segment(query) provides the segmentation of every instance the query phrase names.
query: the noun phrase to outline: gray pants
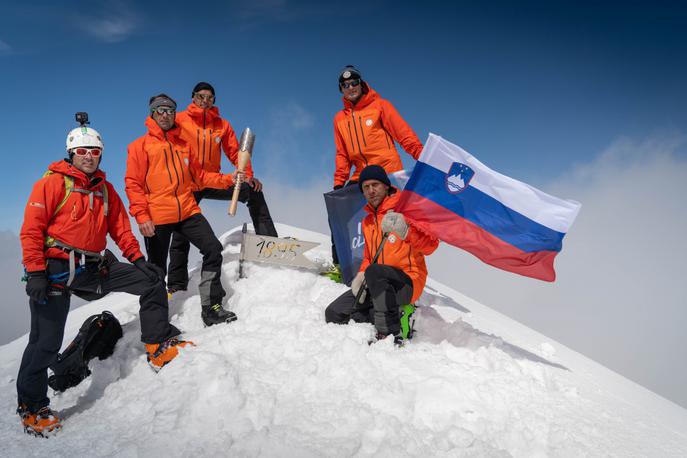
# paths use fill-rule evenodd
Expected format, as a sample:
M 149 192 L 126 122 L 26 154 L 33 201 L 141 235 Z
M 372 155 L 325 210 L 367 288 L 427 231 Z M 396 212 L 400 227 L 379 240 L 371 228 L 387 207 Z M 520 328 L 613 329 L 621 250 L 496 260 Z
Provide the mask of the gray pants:
M 391 266 L 376 264 L 372 264 L 365 271 L 365 279 L 367 286 L 367 296 L 363 304 L 355 304 L 355 297 L 351 290 L 347 291 L 329 305 L 325 311 L 325 318 L 328 323 L 334 323 L 345 324 L 351 319 L 357 322 L 366 322 L 373 323 L 379 333 L 386 335 L 392 334 L 396 335 L 400 334 L 400 319 L 399 306 L 410 303 L 413 293 L 412 280 L 401 270 Z

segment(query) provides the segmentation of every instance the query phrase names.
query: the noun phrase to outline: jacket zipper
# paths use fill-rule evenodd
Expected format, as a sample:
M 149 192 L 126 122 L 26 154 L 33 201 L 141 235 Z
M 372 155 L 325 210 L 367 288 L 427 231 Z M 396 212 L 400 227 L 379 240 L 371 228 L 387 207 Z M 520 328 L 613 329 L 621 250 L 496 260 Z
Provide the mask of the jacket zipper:
M 206 114 L 204 110 L 203 115 L 203 138 L 202 157 L 202 161 L 201 165 L 203 165 L 204 167 L 205 155 L 206 135 Z
M 368 165 L 368 161 L 362 150 L 358 136 L 355 120 L 354 110 L 351 110 L 351 115 L 353 122 L 355 136 L 359 151 L 364 161 L 366 166 Z
M 175 189 L 175 198 L 177 202 L 179 218 L 180 222 L 182 215 L 180 201 L 178 196 L 179 180 L 178 173 L 176 169 L 176 165 L 174 163 L 173 149 L 171 143 L 167 138 L 167 131 L 164 135 L 166 143 L 170 146 L 170 157 L 173 163 L 175 171 L 175 174 L 177 174 L 177 181 Z M 166 149 L 163 149 L 165 156 L 165 160 L 170 180 L 170 184 L 173 184 L 170 168 L 169 170 L 169 164 L 167 158 L 167 153 Z
M 362 122 L 361 116 L 358 116 L 359 125 L 360 125 L 362 140 L 363 138 L 363 143 L 366 148 L 367 144 L 366 146 L 366 140 L 364 134 Z

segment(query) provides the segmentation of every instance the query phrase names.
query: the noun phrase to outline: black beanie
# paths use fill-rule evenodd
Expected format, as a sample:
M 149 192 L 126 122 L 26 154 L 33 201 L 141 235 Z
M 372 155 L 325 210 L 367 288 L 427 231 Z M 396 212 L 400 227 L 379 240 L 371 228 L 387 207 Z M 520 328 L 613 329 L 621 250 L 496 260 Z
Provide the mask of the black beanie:
M 206 82 L 200 82 L 198 83 L 197 83 L 193 90 L 192 95 L 192 97 L 198 92 L 202 90 L 209 90 L 212 94 L 214 98 L 215 95 L 215 91 L 213 87 L 213 86 Z
M 391 185 L 390 181 L 385 170 L 381 166 L 377 165 L 369 165 L 364 168 L 361 172 L 359 176 L 358 186 L 361 191 L 363 183 L 368 180 L 376 180 L 381 182 L 390 187 Z
M 362 79 L 361 72 L 352 65 L 348 65 L 342 69 L 339 75 L 339 79 L 338 80 L 340 84 L 347 80 L 352 79 Z

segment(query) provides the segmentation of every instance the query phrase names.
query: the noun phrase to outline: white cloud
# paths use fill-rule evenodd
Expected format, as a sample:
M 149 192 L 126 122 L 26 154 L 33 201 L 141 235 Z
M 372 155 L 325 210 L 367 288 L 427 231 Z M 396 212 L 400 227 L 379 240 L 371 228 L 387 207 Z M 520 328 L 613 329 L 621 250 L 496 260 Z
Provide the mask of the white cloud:
M 564 243 L 564 248 L 556 262 L 558 278 L 552 285 L 494 269 L 453 247 L 443 246 L 429 261 L 430 275 L 441 281 L 569 346 L 661 394 L 687 406 L 687 368 L 680 362 L 687 359 L 683 328 L 687 318 L 687 284 L 684 280 L 684 262 L 687 257 L 687 201 L 684 187 L 687 182 L 687 161 L 684 156 L 685 136 L 674 132 L 664 132 L 642 141 L 626 138 L 616 141 L 592 163 L 581 166 L 542 189 L 557 196 L 577 200 L 584 205 Z
M 2 40 L 0 40 L 0 56 L 12 54 L 13 49 L 9 44 Z
M 74 15 L 74 21 L 77 26 L 98 39 L 108 43 L 113 43 L 120 42 L 126 39 L 135 32 L 142 22 L 140 16 L 127 2 L 121 1 L 97 3 L 98 7 L 91 10 L 88 14 L 84 13 L 79 13 Z

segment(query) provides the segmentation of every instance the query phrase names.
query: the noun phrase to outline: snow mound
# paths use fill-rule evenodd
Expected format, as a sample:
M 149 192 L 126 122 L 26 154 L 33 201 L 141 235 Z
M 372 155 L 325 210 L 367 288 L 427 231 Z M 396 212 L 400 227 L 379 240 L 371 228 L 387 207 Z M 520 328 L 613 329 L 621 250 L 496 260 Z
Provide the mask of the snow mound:
M 175 295 L 169 306 L 172 320 L 195 345 L 156 375 L 147 364 L 140 338 L 137 298 L 119 292 L 70 312 L 65 335 L 65 347 L 86 317 L 108 309 L 123 323 L 124 335 L 111 359 L 91 362 L 92 377 L 61 395 L 52 395 L 52 405 L 66 418 L 62 433 L 48 440 L 37 440 L 22 433 L 16 414 L 15 377 L 27 335 L 0 348 L 0 399 L 4 414 L 0 418 L 0 436 L 4 456 L 218 456 L 320 457 L 373 456 L 416 457 L 687 456 L 687 411 L 535 332 L 432 280 L 419 301 L 416 339 L 400 350 L 389 341 L 366 345 L 374 332 L 370 324 L 325 325 L 324 308 L 347 288 L 309 271 L 246 263 L 246 278 L 238 280 L 238 232 L 237 228 L 221 237 L 225 247 L 223 281 L 229 297 L 226 306 L 238 314 L 238 322 L 203 328 L 194 268 L 189 293 Z M 279 234 L 322 243 L 307 255 L 318 262 L 328 258 L 330 237 L 279 224 Z

